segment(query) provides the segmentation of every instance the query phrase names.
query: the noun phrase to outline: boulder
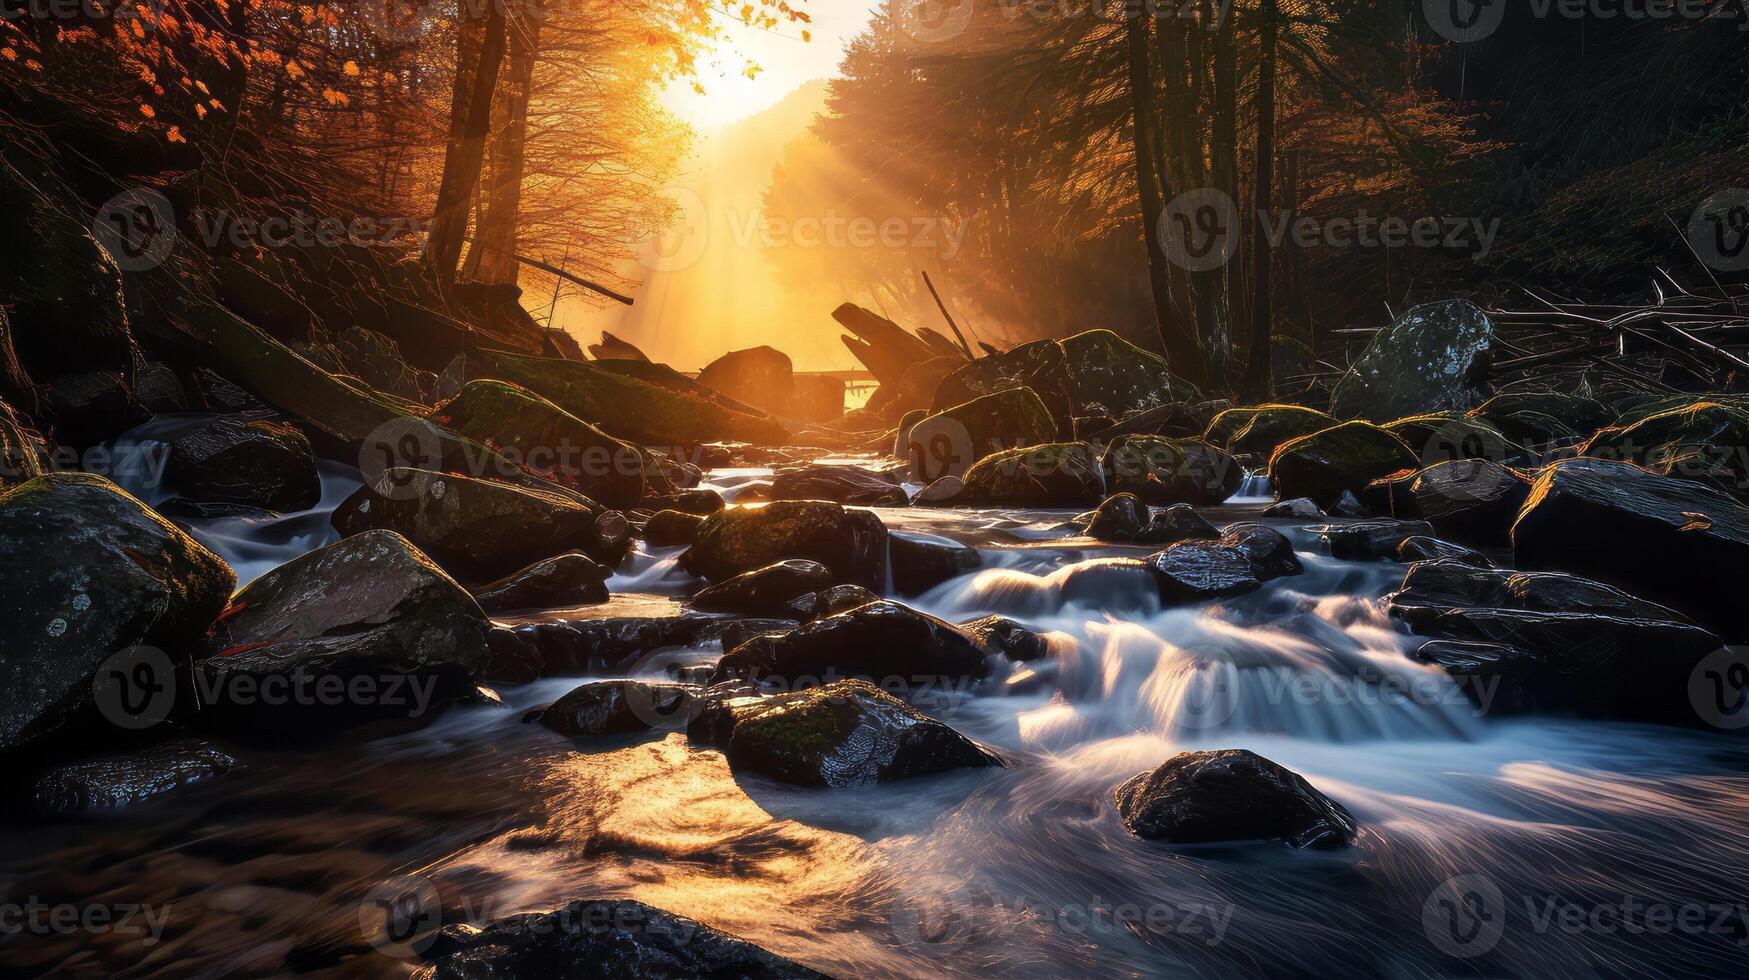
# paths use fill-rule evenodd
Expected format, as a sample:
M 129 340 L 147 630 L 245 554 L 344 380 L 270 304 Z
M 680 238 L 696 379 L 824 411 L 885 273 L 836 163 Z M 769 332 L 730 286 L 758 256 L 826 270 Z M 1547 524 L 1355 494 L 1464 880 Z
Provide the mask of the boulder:
M 1075 406 L 1074 416 L 1102 415 L 1119 419 L 1193 398 L 1195 391 L 1187 384 L 1173 377 L 1164 359 L 1125 340 L 1109 330 L 1090 330 L 1061 341 L 1067 361 L 1069 394 Z
M 1184 604 L 1242 595 L 1260 588 L 1263 582 L 1280 577 L 1300 574 L 1303 569 L 1288 540 L 1278 532 L 1258 524 L 1241 523 L 1229 526 L 1217 540 L 1202 539 L 1179 542 L 1149 558 L 1147 564 L 1153 573 L 1164 601 L 1170 604 Z
M 1056 424 L 1058 437 L 1072 437 L 1076 404 L 1071 396 L 1067 357 L 1062 343 L 1047 339 L 1016 346 L 1006 351 L 979 358 L 958 368 L 940 382 L 934 393 L 933 410 L 939 412 L 989 394 L 1012 388 L 1025 388 L 1034 392 L 1046 406 Z
M 1736 577 L 1720 570 L 1749 567 L 1749 508 L 1735 499 L 1698 482 L 1662 476 L 1629 464 L 1580 458 L 1552 464 L 1540 473 L 1512 532 L 1513 549 L 1518 566 L 1525 569 L 1559 569 L 1595 578 L 1681 611 L 1733 642 L 1749 637 L 1749 626 Z
M 881 507 L 901 507 L 909 505 L 909 495 L 893 479 L 891 473 L 880 473 L 854 466 L 813 465 L 777 471 L 770 492 L 770 500 L 827 500 L 854 506 Z
M 1418 459 L 1405 443 L 1381 428 L 1364 422 L 1351 422 L 1312 435 L 1293 440 L 1279 447 L 1270 459 L 1269 474 L 1281 499 L 1307 497 L 1326 509 L 1332 508 L 1346 491 L 1358 492 L 1364 490 L 1373 482 L 1397 472 L 1418 467 Z
M 1051 654 L 1050 647 L 1043 637 L 1010 619 L 992 615 L 958 625 L 960 629 L 981 646 L 987 657 L 1002 657 L 1014 662 L 1033 662 L 1048 658 Z
M 1328 516 L 1315 502 L 1308 498 L 1302 497 L 1279 501 L 1266 507 L 1262 513 L 1266 517 L 1305 519 L 1313 519 Z
M 1140 773 L 1115 789 L 1117 809 L 1126 829 L 1141 838 L 1183 844 L 1277 839 L 1295 848 L 1333 849 L 1347 846 L 1357 833 L 1358 825 L 1346 809 L 1314 788 L 1300 775 L 1244 749 L 1181 753 L 1151 772 Z
M 1154 513 L 1149 523 L 1135 540 L 1135 544 L 1168 545 L 1187 540 L 1202 538 L 1219 538 L 1221 531 L 1204 518 L 1190 504 L 1176 504 Z
M 645 474 L 655 472 L 655 466 L 637 447 L 613 437 L 525 389 L 497 381 L 480 380 L 469 382 L 456 397 L 436 409 L 430 420 L 478 443 L 494 447 L 502 458 L 518 468 L 614 508 L 631 508 L 642 500 L 650 486 Z M 513 480 L 520 472 L 474 474 L 500 480 Z
M 315 456 L 308 438 L 294 426 L 270 421 L 231 415 L 192 420 L 156 437 L 168 446 L 162 479 L 184 496 L 200 502 L 237 504 L 280 512 L 297 512 L 312 509 L 320 499 L 321 488 Z
M 123 371 L 85 371 L 64 373 L 49 380 L 42 404 L 43 415 L 51 422 L 55 439 L 59 444 L 78 449 L 86 449 L 114 439 L 126 430 L 147 421 L 149 416 L 134 400 Z
M 978 569 L 982 564 L 982 558 L 978 550 L 947 539 L 937 539 L 891 531 L 889 535 L 889 554 L 893 590 L 902 597 L 920 595 L 941 584 Z
M 1540 450 L 1592 433 L 1615 420 L 1615 412 L 1589 396 L 1543 390 L 1520 389 L 1498 393 L 1470 412 L 1471 417 L 1487 421 L 1515 443 Z
M 1104 499 L 1105 489 L 1098 454 L 1092 445 L 1084 443 L 1061 443 L 1012 450 L 987 456 L 965 473 L 963 491 L 955 500 L 955 504 L 1039 508 L 1085 507 Z
M 791 612 L 790 603 L 802 596 L 816 593 L 835 584 L 832 571 L 824 565 L 814 561 L 793 559 L 742 574 L 703 590 L 693 597 L 692 606 L 702 611 L 734 613 L 755 616 L 782 616 Z
M 231 737 L 274 743 L 325 739 L 357 726 L 378 722 L 403 728 L 428 723 L 450 703 L 475 695 L 474 681 L 489 664 L 488 619 L 472 597 L 408 541 L 392 533 L 374 530 L 313 552 L 269 572 L 237 594 L 212 635 L 213 655 L 197 664 L 196 681 L 206 725 Z
M 902 457 L 911 463 L 914 481 L 929 484 L 946 477 L 963 477 L 977 462 L 992 454 L 1023 447 L 1051 443 L 1058 429 L 1047 407 L 1034 392 L 1026 388 L 1009 388 L 948 408 L 931 415 L 911 427 Z
M 463 926 L 444 930 L 432 952 L 442 952 L 430 969 L 433 980 L 475 980 L 487 977 L 563 977 L 602 976 L 636 980 L 677 980 L 696 977 L 741 978 L 748 980 L 824 980 L 820 974 L 688 918 L 628 900 L 584 900 L 548 912 L 519 914 L 479 929 Z
M 1530 494 L 1531 483 L 1522 473 L 1492 461 L 1472 459 L 1442 463 L 1420 471 L 1409 484 L 1415 511 L 1429 522 L 1440 536 L 1459 543 L 1480 547 L 1504 547 L 1510 544 L 1511 529 Z
M 1087 526 L 1086 534 L 1096 540 L 1111 542 L 1133 542 L 1152 520 L 1150 510 L 1136 495 L 1129 493 L 1119 493 L 1110 497 L 1099 506 Z
M 863 680 L 841 680 L 819 688 L 770 696 L 723 699 L 708 704 L 688 731 L 694 739 L 721 749 L 736 775 L 759 775 L 784 783 L 821 788 L 850 788 L 898 781 L 957 769 L 1003 767 L 1001 757 Z
M 948 476 L 935 481 L 920 491 L 912 501 L 912 506 L 952 506 L 964 492 L 964 481 L 957 477 Z
M 0 609 L 6 609 L 8 641 L 0 651 L 0 755 L 54 735 L 74 721 L 90 718 L 94 682 L 112 656 L 135 647 L 153 647 L 167 654 L 153 666 L 158 670 L 185 663 L 229 598 L 237 579 L 225 562 L 105 478 L 66 472 L 38 477 L 0 492 L 0 552 L 12 557 L 0 579 Z M 145 682 L 163 688 L 171 679 L 160 675 Z M 128 687 L 120 693 L 133 696 L 152 693 Z M 138 674 L 112 679 L 131 686 Z
M 580 552 L 571 552 L 544 560 L 476 591 L 474 596 L 483 609 L 491 614 L 525 610 L 567 608 L 605 603 L 610 597 L 605 583 L 611 571 Z
M 1706 400 L 1650 414 L 1627 425 L 1601 429 L 1578 450 L 1582 456 L 1635 463 L 1662 475 L 1696 480 L 1741 497 L 1749 494 L 1749 410 Z
M 747 644 L 722 657 L 712 681 L 780 679 L 793 689 L 802 679 L 822 680 L 845 677 L 870 677 L 882 682 L 915 683 L 946 678 L 950 680 L 981 679 L 989 674 L 989 665 L 981 647 L 955 626 L 895 602 L 883 600 L 810 622 L 781 637 Z
M 656 729 L 683 728 L 691 719 L 697 690 L 683 685 L 624 680 L 612 680 L 585 684 L 573 690 L 542 712 L 538 720 L 542 726 L 566 736 L 575 737 L 634 734 Z
M 1338 383 L 1332 397 L 1332 414 L 1340 418 L 1381 422 L 1427 412 L 1447 410 L 1467 411 L 1481 405 L 1491 394 L 1489 375 L 1495 338 L 1495 326 L 1481 309 L 1467 301 L 1460 300 L 1414 307 L 1377 336 Z
M 725 509 L 727 503 L 719 492 L 709 489 L 688 489 L 665 494 L 647 497 L 644 502 L 644 508 L 654 510 L 673 510 L 684 514 L 703 517 Z
M 795 377 L 793 363 L 788 355 L 768 345 L 724 354 L 704 368 L 697 379 L 699 383 L 747 405 L 778 415 L 793 415 Z
M 790 559 L 809 559 L 830 568 L 835 581 L 883 589 L 887 576 L 888 535 L 884 524 L 871 512 L 848 510 L 836 503 L 819 501 L 778 501 L 763 507 L 727 510 L 704 518 L 692 548 L 682 556 L 682 566 L 690 573 L 713 582 L 724 582 L 734 576 Z
M 1162 506 L 1178 503 L 1209 505 L 1221 504 L 1236 491 L 1244 478 L 1244 469 L 1224 452 L 1201 440 L 1172 440 L 1152 435 L 1131 435 L 1118 438 L 1109 445 L 1101 461 L 1106 486 L 1114 493 L 1133 493 L 1149 504 Z
M 1383 519 L 1357 521 L 1353 523 L 1329 525 L 1314 529 L 1319 534 L 1321 543 L 1333 557 L 1343 560 L 1357 561 L 1396 560 L 1403 541 L 1419 536 L 1425 537 L 1433 535 L 1433 528 L 1426 523 Z
M 1471 565 L 1480 568 L 1490 568 L 1495 565 L 1490 559 L 1478 552 L 1450 542 L 1427 536 L 1413 536 L 1400 542 L 1395 558 L 1399 563 L 1407 564 L 1448 559 L 1460 564 Z
M 1398 419 L 1380 427 L 1402 439 L 1419 457 L 1424 468 L 1456 460 L 1486 460 L 1501 464 L 1520 465 L 1533 462 L 1535 454 L 1511 441 L 1493 425 L 1482 419 L 1457 412 L 1444 412 Z
M 494 637 L 503 649 L 494 649 L 495 658 L 528 666 L 528 672 L 536 676 L 577 676 L 627 670 L 642 657 L 657 650 L 707 644 L 733 623 L 713 616 L 691 613 L 680 615 L 635 617 L 542 619 L 517 625 L 506 636 Z
M 807 604 L 803 620 L 808 621 L 830 617 L 876 602 L 882 601 L 879 595 L 861 586 L 855 585 L 838 585 L 823 590 L 812 597 L 813 601 Z
M 133 806 L 188 785 L 217 778 L 240 766 L 235 758 L 207 742 L 196 739 L 176 739 L 122 754 L 108 754 L 57 765 L 33 777 L 28 793 L 31 809 L 46 815 L 72 816 Z
M 605 512 L 583 498 L 443 473 L 397 468 L 384 471 L 374 482 L 359 489 L 335 510 L 331 523 L 345 537 L 373 530 L 391 530 L 403 536 L 464 582 L 494 582 L 545 558 L 574 549 L 600 555 L 602 548 L 596 529 Z
M 644 536 L 646 543 L 652 547 L 690 546 L 694 543 L 704 518 L 699 516 L 674 510 L 664 510 L 653 515 L 645 525 Z
M 1252 455 L 1267 459 L 1282 445 L 1295 439 L 1336 427 L 1341 422 L 1325 413 L 1294 405 L 1264 405 L 1229 410 L 1218 415 L 1211 423 L 1204 439 L 1212 444 L 1225 447 L 1229 452 Z

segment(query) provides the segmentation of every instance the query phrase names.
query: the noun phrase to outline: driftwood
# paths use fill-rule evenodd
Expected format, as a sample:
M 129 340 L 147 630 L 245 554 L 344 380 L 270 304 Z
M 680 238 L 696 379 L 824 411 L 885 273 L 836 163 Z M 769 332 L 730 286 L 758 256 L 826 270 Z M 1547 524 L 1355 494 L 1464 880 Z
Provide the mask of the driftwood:
M 856 336 L 842 338 L 846 346 L 868 369 L 883 386 L 897 386 L 912 366 L 943 356 L 949 356 L 964 359 L 966 355 L 950 341 L 932 331 L 924 330 L 914 334 L 895 323 L 864 308 L 846 303 L 833 312 L 833 318 Z
M 589 346 L 589 354 L 598 360 L 624 360 L 650 363 L 650 358 L 636 346 L 609 332 L 603 330 L 601 343 Z
M 922 271 L 921 275 L 925 284 L 947 323 L 953 332 L 968 359 L 975 360 L 977 355 L 973 352 L 964 335 L 946 306 L 927 271 Z

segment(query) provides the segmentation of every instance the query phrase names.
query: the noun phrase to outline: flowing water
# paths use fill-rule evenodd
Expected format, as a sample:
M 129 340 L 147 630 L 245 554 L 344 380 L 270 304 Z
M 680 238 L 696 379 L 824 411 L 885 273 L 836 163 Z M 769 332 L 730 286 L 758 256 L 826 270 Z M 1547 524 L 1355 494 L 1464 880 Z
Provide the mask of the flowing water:
M 981 549 L 986 567 L 909 601 L 949 620 L 1001 612 L 1047 635 L 1054 657 L 971 689 L 944 688 L 919 697 L 928 711 L 1020 760 L 1016 768 L 959 773 L 864 790 L 808 791 L 731 775 L 719 753 L 694 751 L 681 733 L 577 743 L 520 720 L 578 683 L 570 677 L 501 690 L 503 705 L 456 708 L 420 732 L 318 749 L 238 752 L 248 768 L 107 818 L 11 830 L 0 842 L 0 882 L 9 900 L 117 906 L 140 902 L 163 914 L 160 934 L 0 937 L 0 973 L 406 975 L 420 962 L 368 942 L 382 896 L 410 887 L 435 890 L 447 921 L 484 921 L 585 897 L 626 897 L 690 916 L 839 977 L 1645 976 L 1749 974 L 1749 754 L 1740 738 L 1681 729 L 1559 720 L 1487 720 L 1444 676 L 1415 664 L 1378 600 L 1401 581 L 1401 566 L 1344 562 L 1317 554 L 1312 535 L 1287 523 L 1307 570 L 1238 600 L 1164 610 L 1146 580 L 1101 559 L 1143 553 L 1074 538 L 1063 512 L 881 511 L 892 528 L 953 538 Z M 1352 849 L 1314 854 L 1267 843 L 1173 848 L 1127 835 L 1110 802 L 1116 784 L 1188 748 L 1249 748 L 1297 771 L 1352 812 L 1363 830 Z M 611 581 L 617 598 L 591 616 L 672 608 L 691 584 L 671 549 L 638 555 Z M 712 473 L 730 491 L 770 478 L 766 470 Z M 253 529 L 202 532 L 246 556 Z M 1255 517 L 1254 504 L 1205 510 L 1216 524 Z M 321 542 L 314 533 L 277 536 L 280 549 Z M 722 652 L 704 647 L 681 656 L 706 663 Z

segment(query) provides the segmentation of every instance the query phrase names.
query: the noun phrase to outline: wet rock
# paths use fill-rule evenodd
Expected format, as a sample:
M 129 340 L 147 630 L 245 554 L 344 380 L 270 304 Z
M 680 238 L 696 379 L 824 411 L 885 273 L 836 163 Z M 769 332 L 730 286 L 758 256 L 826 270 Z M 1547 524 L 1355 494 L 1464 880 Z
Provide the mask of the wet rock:
M 1498 393 L 1470 412 L 1472 416 L 1489 422 L 1515 443 L 1538 449 L 1571 441 L 1581 435 L 1587 435 L 1614 421 L 1615 413 L 1595 399 L 1582 395 L 1542 390 L 1521 389 Z
M 204 740 L 182 739 L 146 747 L 132 752 L 88 758 L 56 766 L 32 778 L 29 793 L 31 808 L 41 813 L 64 816 L 111 810 L 138 804 L 188 785 L 220 777 L 240 765 L 236 759 Z
M 859 585 L 838 585 L 821 591 L 814 596 L 814 601 L 809 604 L 805 620 L 822 619 L 837 615 L 881 600 L 881 596 Z
M 1720 570 L 1749 567 L 1749 508 L 1731 497 L 1696 482 L 1657 475 L 1629 464 L 1579 458 L 1554 464 L 1542 470 L 1513 531 L 1514 555 L 1523 569 L 1559 569 L 1589 576 L 1681 611 L 1733 642 L 1749 635 L 1737 578 Z
M 987 656 L 999 656 L 1015 662 L 1034 662 L 1050 657 L 1049 645 L 1043 637 L 1010 619 L 993 615 L 960 624 L 959 628 L 983 648 Z
M 0 754 L 54 734 L 77 719 L 90 717 L 94 681 L 110 656 L 143 644 L 166 652 L 163 667 L 184 662 L 227 601 L 237 580 L 228 565 L 191 538 L 102 477 L 80 474 L 49 474 L 0 492 L 0 553 L 13 557 L 0 577 L 0 609 L 6 610 L 8 642 L 0 649 Z
M 1098 456 L 1092 445 L 1081 443 L 1063 443 L 1012 450 L 985 457 L 966 473 L 964 490 L 954 502 L 976 506 L 1050 508 L 1090 506 L 1104 499 L 1104 483 Z
M 369 531 L 297 558 L 265 574 L 238 593 L 214 629 L 210 644 L 213 654 L 199 664 L 197 678 L 206 721 L 216 729 L 240 737 L 264 739 L 319 737 L 374 720 L 424 724 L 453 701 L 470 696 L 490 657 L 487 636 L 491 623 L 471 596 L 406 539 L 387 531 Z
M 989 455 L 1016 448 L 1047 444 L 1055 438 L 1057 424 L 1037 394 L 1026 388 L 1010 388 L 940 411 L 913 425 L 903 457 L 912 464 L 913 480 L 928 484 L 946 477 L 964 477 L 975 464 Z
M 705 643 L 715 638 L 724 652 L 732 651 L 758 636 L 786 634 L 800 625 L 804 618 L 797 609 L 797 615 L 790 618 L 752 618 L 721 621 L 706 627 L 700 633 L 696 642 Z M 713 667 L 705 666 L 696 669 L 700 672 L 699 680 L 707 680 L 714 671 Z M 795 600 L 798 604 L 818 596 L 811 594 Z
M 1402 439 L 1419 457 L 1425 467 L 1455 460 L 1484 460 L 1515 465 L 1530 462 L 1534 454 L 1529 450 L 1512 442 L 1496 427 L 1482 419 L 1457 412 L 1446 412 L 1404 418 L 1385 424 L 1383 428 Z
M 792 611 L 788 605 L 800 596 L 816 593 L 831 586 L 834 580 L 832 570 L 817 562 L 797 559 L 778 563 L 742 574 L 699 592 L 692 600 L 693 607 L 702 611 L 726 612 L 757 616 L 782 616 Z
M 982 558 L 978 550 L 947 539 L 934 539 L 893 531 L 889 537 L 893 589 L 901 596 L 920 595 L 939 585 L 975 570 L 981 566 Z
M 43 413 L 51 422 L 55 439 L 60 444 L 80 449 L 85 449 L 113 439 L 124 431 L 148 420 L 148 414 L 134 400 L 122 371 L 87 371 L 61 374 L 48 383 L 43 403 Z
M 1136 539 L 1151 520 L 1149 508 L 1136 495 L 1129 493 L 1119 493 L 1110 497 L 1099 506 L 1087 526 L 1086 534 L 1096 540 L 1111 542 L 1130 542 Z
M 1257 590 L 1265 580 L 1301 573 L 1302 567 L 1286 538 L 1273 530 L 1256 524 L 1234 524 L 1216 540 L 1195 540 L 1180 542 L 1149 558 L 1147 563 L 1156 578 L 1163 599 L 1170 604 L 1184 604 L 1237 596 Z
M 1324 511 L 1310 498 L 1301 497 L 1290 500 L 1280 501 L 1265 508 L 1262 516 L 1281 518 L 1314 519 L 1326 516 Z
M 693 700 L 698 691 L 684 685 L 622 680 L 611 680 L 585 684 L 571 691 L 544 711 L 538 720 L 542 726 L 566 736 L 575 737 L 632 734 L 657 729 L 684 728 L 694 712 Z
M 1229 410 L 1216 417 L 1211 423 L 1205 439 L 1213 445 L 1224 446 L 1229 452 L 1256 456 L 1266 460 L 1281 446 L 1295 439 L 1336 427 L 1341 422 L 1325 413 L 1294 405 L 1265 405 Z
M 573 552 L 541 561 L 515 574 L 476 591 L 474 596 L 485 611 L 492 613 L 539 609 L 556 609 L 604 603 L 610 597 L 605 583 L 610 574 L 609 570 L 580 552 Z
M 1373 516 L 1371 511 L 1359 500 L 1355 492 L 1350 490 L 1344 490 L 1331 510 L 1333 516 L 1351 518 L 1364 518 Z
M 1320 792 L 1299 775 L 1271 761 L 1245 750 L 1180 753 L 1153 771 L 1140 774 L 1120 785 L 1115 792 L 1118 811 L 1128 831 L 1142 838 L 1182 844 L 1278 839 L 1295 848 L 1331 849 L 1346 846 L 1358 831 L 1356 822 L 1346 809 Z
M 912 502 L 914 506 L 952 506 L 964 492 L 964 483 L 960 478 L 949 476 L 935 481 L 919 492 Z
M 1431 523 L 1441 537 L 1464 544 L 1482 547 L 1504 547 L 1510 543 L 1512 527 L 1530 494 L 1530 481 L 1517 471 L 1495 462 L 1477 459 L 1442 463 L 1419 472 L 1409 484 L 1416 511 Z
M 1171 440 L 1156 436 L 1132 435 L 1113 440 L 1102 459 L 1101 466 L 1107 487 L 1113 492 L 1133 493 L 1149 504 L 1162 506 L 1177 503 L 1212 505 L 1222 503 L 1237 490 L 1244 477 L 1244 469 L 1225 453 L 1202 440 Z
M 1277 449 L 1269 464 L 1269 474 L 1282 500 L 1305 496 L 1327 509 L 1335 505 L 1344 491 L 1362 491 L 1374 481 L 1400 471 L 1418 467 L 1417 458 L 1401 440 L 1376 426 L 1361 422 L 1352 422 L 1289 442 Z
M 820 680 L 841 677 L 870 677 L 882 682 L 919 683 L 926 681 L 980 679 L 988 675 L 989 665 L 979 644 L 950 624 L 892 601 L 880 601 L 806 624 L 773 642 L 749 644 L 724 655 L 712 680 L 748 679 L 753 680 L 780 679 L 793 688 L 800 679 Z
M 1377 336 L 1336 386 L 1332 399 L 1332 414 L 1340 418 L 1384 421 L 1432 411 L 1474 409 L 1492 394 L 1488 378 L 1495 337 L 1494 325 L 1479 308 L 1465 300 L 1416 306 Z
M 722 582 L 743 573 L 795 558 L 816 561 L 832 570 L 834 580 L 879 589 L 886 584 L 888 535 L 884 525 L 874 513 L 846 509 L 837 503 L 817 501 L 780 501 L 761 508 L 727 510 L 704 519 L 692 548 L 680 560 L 688 572 L 713 582 Z
M 655 469 L 638 447 L 615 438 L 527 390 L 500 381 L 480 380 L 469 382 L 458 396 L 436 409 L 430 421 L 494 449 L 509 463 L 612 508 L 628 508 L 638 505 L 650 487 L 645 473 Z M 522 474 L 508 472 L 480 474 L 501 480 L 510 480 Z
M 1236 523 L 1226 527 L 1219 540 L 1222 545 L 1239 550 L 1251 563 L 1259 578 L 1265 581 L 1275 578 L 1302 574 L 1303 567 L 1287 537 L 1273 529 L 1257 523 Z
M 644 534 L 645 542 L 652 547 L 669 547 L 693 544 L 705 518 L 674 510 L 663 510 L 652 516 L 646 524 Z
M 815 465 L 777 472 L 772 485 L 770 500 L 827 500 L 849 505 L 873 507 L 901 507 L 909 504 L 909 496 L 892 478 L 891 473 L 877 473 L 859 467 Z
M 160 437 L 168 446 L 162 478 L 186 496 L 204 502 L 237 504 L 281 512 L 309 511 L 319 501 L 321 488 L 315 458 L 309 439 L 295 427 L 266 420 L 230 415 L 189 421 Z
M 1749 492 L 1749 411 L 1717 402 L 1702 401 L 1653 413 L 1624 426 L 1601 429 L 1578 450 L 1583 456 L 1635 463 L 1662 475 L 1696 480 L 1740 497 Z
M 513 916 L 477 930 L 467 926 L 445 931 L 442 953 L 432 968 L 432 980 L 477 980 L 481 978 L 595 976 L 640 980 L 677 980 L 706 977 L 757 980 L 822 980 L 822 975 L 690 919 L 630 900 L 598 901 L 578 901 L 552 911 Z
M 1125 340 L 1109 330 L 1090 330 L 1061 341 L 1067 360 L 1070 396 L 1074 403 L 1076 416 L 1100 415 L 1121 419 L 1195 396 L 1194 389 L 1173 377 L 1164 359 Z
M 760 346 L 723 355 L 705 367 L 698 377 L 698 383 L 740 402 L 777 415 L 793 416 L 795 379 L 793 363 L 787 354 L 768 346 Z
M 1639 598 L 1607 584 L 1569 574 L 1550 572 L 1520 572 L 1448 560 L 1412 564 L 1402 589 L 1390 596 L 1391 611 L 1417 629 L 1448 611 L 1482 607 L 1539 612 L 1569 612 L 1684 622 L 1684 617 L 1670 609 Z
M 1343 560 L 1360 561 L 1395 560 L 1404 541 L 1417 536 L 1431 536 L 1434 528 L 1423 522 L 1411 522 L 1385 519 L 1361 521 L 1349 524 L 1329 525 L 1315 529 L 1319 534 L 1321 543 L 1333 557 Z
M 1135 543 L 1153 545 L 1167 545 L 1198 538 L 1218 538 L 1221 531 L 1204 518 L 1190 504 L 1175 504 L 1153 514 L 1149 523 L 1135 539 Z
M 662 510 L 671 510 L 693 516 L 702 517 L 711 515 L 726 508 L 726 503 L 721 494 L 714 490 L 704 489 L 695 489 L 648 497 L 644 503 L 645 509 Z
M 1396 560 L 1404 564 L 1448 559 L 1458 563 L 1483 568 L 1493 567 L 1494 562 L 1480 553 L 1453 543 L 1427 536 L 1413 536 L 1402 541 L 1397 549 Z
M 1431 640 L 1421 645 L 1412 655 L 1415 660 L 1439 667 L 1452 677 L 1477 707 L 1495 717 L 1532 712 L 1539 706 L 1537 671 L 1540 663 L 1535 655 L 1507 644 L 1457 640 Z
M 389 530 L 399 533 L 464 582 L 494 582 L 554 554 L 575 550 L 598 555 L 602 547 L 596 524 L 604 514 L 598 507 L 572 496 L 448 474 L 400 468 L 384 471 L 374 482 L 359 489 L 335 510 L 331 523 L 342 535 L 351 536 L 374 530 Z
M 1047 339 L 1020 345 L 1003 352 L 979 358 L 958 368 L 937 386 L 932 404 L 935 411 L 941 411 L 985 395 L 1012 388 L 1027 388 L 1039 396 L 1056 422 L 1058 436 L 1070 435 L 1076 405 L 1071 396 L 1067 356 L 1061 343 Z
M 175 369 L 161 362 L 149 362 L 137 373 L 135 384 L 135 399 L 143 409 L 155 415 L 188 412 L 192 407 L 181 377 Z
M 708 733 L 710 744 L 722 749 L 736 775 L 760 775 L 781 782 L 810 787 L 846 788 L 898 781 L 957 769 L 1003 767 L 999 756 L 864 680 L 841 680 L 819 688 L 758 698 L 739 698 L 715 701 L 706 707 L 690 730 L 696 739 Z
M 516 626 L 511 632 L 520 657 L 539 665 L 540 676 L 574 676 L 622 671 L 647 654 L 665 649 L 687 647 L 706 642 L 708 632 L 727 626 L 721 619 L 701 614 L 670 616 L 545 620 Z

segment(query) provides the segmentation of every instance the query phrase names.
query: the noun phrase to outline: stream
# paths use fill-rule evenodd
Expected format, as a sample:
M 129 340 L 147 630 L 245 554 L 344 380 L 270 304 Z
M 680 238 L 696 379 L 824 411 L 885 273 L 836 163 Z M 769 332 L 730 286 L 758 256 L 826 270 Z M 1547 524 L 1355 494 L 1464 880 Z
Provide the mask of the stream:
M 1098 544 L 1065 527 L 1069 511 L 880 510 L 891 530 L 953 539 L 980 549 L 986 566 L 906 602 L 955 623 L 998 612 L 1047 636 L 1053 659 L 971 687 L 919 693 L 918 707 L 1021 761 L 1014 769 L 969 771 L 863 790 L 810 791 L 732 775 L 719 752 L 692 750 L 682 732 L 577 743 L 521 719 L 582 681 L 564 677 L 499 690 L 503 704 L 456 707 L 421 731 L 312 749 L 266 751 L 226 746 L 245 766 L 108 817 L 10 830 L 0 842 L 0 889 L 13 900 L 141 908 L 158 916 L 155 933 L 0 936 L 0 974 L 407 976 L 422 960 L 366 938 L 383 902 L 409 890 L 438 896 L 444 923 L 483 922 L 580 898 L 631 898 L 696 919 L 836 977 L 1749 976 L 1749 748 L 1742 739 L 1695 730 L 1546 718 L 1497 721 L 1483 716 L 1444 674 L 1407 659 L 1414 642 L 1389 620 L 1379 599 L 1402 583 L 1402 565 L 1332 560 L 1302 523 L 1270 521 L 1293 539 L 1307 570 L 1237 600 L 1164 610 L 1151 584 L 1098 561 L 1151 550 Z M 1300 853 L 1276 844 L 1165 846 L 1128 835 L 1111 804 L 1113 786 L 1183 750 L 1246 747 L 1296 771 L 1353 813 L 1362 831 L 1348 850 Z M 196 521 L 196 535 L 234 562 L 243 580 L 324 542 L 325 516 L 350 484 L 335 470 L 319 510 L 274 521 Z M 668 549 L 637 553 L 610 582 L 614 600 L 566 616 L 653 615 L 697 588 Z M 633 673 L 657 678 L 672 664 L 710 663 L 723 651 L 707 647 L 648 657 Z M 1258 518 L 1262 489 L 1251 485 L 1234 503 L 1202 511 L 1216 525 Z M 734 469 L 707 477 L 729 497 L 769 479 L 769 471 Z

